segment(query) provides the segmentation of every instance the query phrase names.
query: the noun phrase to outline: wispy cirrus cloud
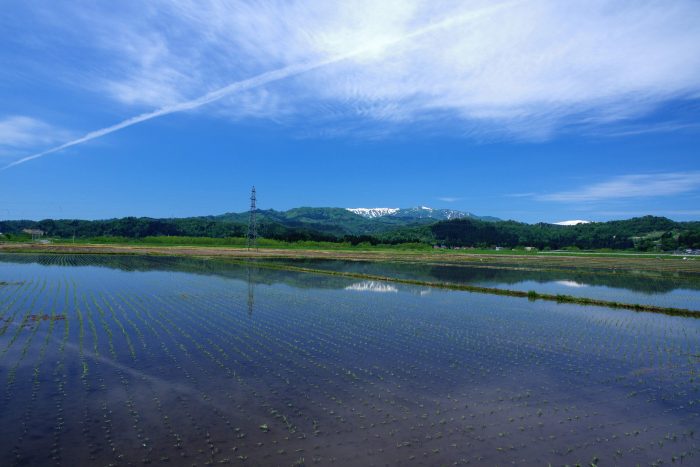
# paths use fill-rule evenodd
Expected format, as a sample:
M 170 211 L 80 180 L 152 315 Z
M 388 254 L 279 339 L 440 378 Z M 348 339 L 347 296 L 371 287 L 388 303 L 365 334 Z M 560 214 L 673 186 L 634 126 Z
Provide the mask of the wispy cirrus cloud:
M 617 128 L 604 134 L 608 136 L 619 137 L 641 135 L 645 134 L 666 133 L 686 133 L 700 131 L 700 123 L 691 123 L 685 122 L 681 123 L 673 122 L 664 122 L 659 124 L 635 125 L 634 127 L 624 128 Z
M 599 0 L 573 1 L 537 0 L 507 2 L 469 26 L 457 23 L 390 50 L 377 46 L 376 51 L 308 76 L 292 84 L 298 94 L 285 96 L 290 101 L 311 103 L 317 113 L 329 108 L 382 120 L 413 119 L 434 111 L 446 111 L 463 122 L 508 123 L 513 129 L 529 127 L 533 117 L 537 126 L 557 126 L 563 122 L 613 119 L 633 116 L 672 96 L 699 95 L 700 57 L 695 53 L 700 34 L 697 22 L 700 6 L 692 0 L 653 2 Z M 378 44 L 450 18 L 456 18 L 495 5 L 487 0 L 431 2 L 423 0 L 359 0 L 336 2 L 309 0 L 296 2 L 199 0 L 155 1 L 148 4 L 126 2 L 106 16 L 100 5 L 62 10 L 61 22 L 77 39 L 89 39 L 109 59 L 114 76 L 101 76 L 99 80 L 113 97 L 127 103 L 165 104 L 174 97 L 207 91 L 219 85 L 278 67 L 345 54 L 360 47 Z
M 664 173 L 652 174 L 634 174 L 619 176 L 606 181 L 584 186 L 579 189 L 548 194 L 535 195 L 534 199 L 541 201 L 564 202 L 571 203 L 605 201 L 629 198 L 647 198 L 678 195 L 700 190 L 700 171 Z
M 0 118 L 0 155 L 5 154 L 13 154 L 21 150 L 25 150 L 50 144 L 54 144 L 59 141 L 64 140 L 70 137 L 71 133 L 64 129 L 55 126 L 36 118 L 20 115 L 13 115 Z
M 2 167 L 1 171 L 25 163 L 104 136 L 152 119 L 175 113 L 194 110 L 206 105 L 223 100 L 228 97 L 288 78 L 301 75 L 339 63 L 353 60 L 385 51 L 401 44 L 437 31 L 468 22 L 472 22 L 503 7 L 502 4 L 475 11 L 469 11 L 460 16 L 449 17 L 439 22 L 432 23 L 399 36 L 384 37 L 382 41 L 363 43 L 356 47 L 340 53 L 305 62 L 295 63 L 258 74 L 250 78 L 237 81 L 210 91 L 205 94 L 195 98 L 166 105 L 149 112 L 145 112 L 112 125 L 88 133 L 78 138 L 40 152 L 26 156 Z
M 238 82 L 246 82 L 281 71 L 306 67 L 302 73 L 290 73 L 207 101 L 207 115 L 236 119 L 265 118 L 295 126 L 300 133 L 324 135 L 368 134 L 367 127 L 381 135 L 407 126 L 477 138 L 486 137 L 545 140 L 572 126 L 598 127 L 643 116 L 671 99 L 697 99 L 700 94 L 700 29 L 697 25 L 700 7 L 697 1 L 654 2 L 595 0 L 564 2 L 545 0 L 492 2 L 487 0 L 431 2 L 426 0 L 281 1 L 157 0 L 150 2 L 122 2 L 105 15 L 104 4 L 32 6 L 51 19 L 61 38 L 91 50 L 90 62 L 81 61 L 72 76 L 83 76 L 82 85 L 143 115 L 163 115 L 162 108 L 193 111 L 202 107 L 185 105 Z M 147 120 L 139 116 L 128 119 L 132 124 Z

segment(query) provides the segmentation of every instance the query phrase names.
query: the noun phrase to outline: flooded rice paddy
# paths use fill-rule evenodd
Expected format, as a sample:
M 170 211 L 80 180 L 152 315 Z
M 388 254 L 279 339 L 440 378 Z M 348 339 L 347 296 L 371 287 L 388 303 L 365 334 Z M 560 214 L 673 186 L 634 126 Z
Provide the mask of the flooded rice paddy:
M 637 304 L 688 309 L 700 311 L 700 274 L 686 273 L 664 273 L 656 271 L 623 271 L 580 268 L 524 267 L 520 264 L 506 265 L 474 264 L 445 264 L 387 263 L 363 261 L 316 260 L 295 260 L 283 259 L 275 262 L 308 268 L 373 275 L 440 283 L 462 284 L 527 292 L 531 290 L 544 294 L 560 294 L 609 301 Z
M 700 426 L 700 319 L 513 298 L 260 268 L 194 259 L 156 257 L 0 255 L 0 465 L 354 465 L 671 465 L 698 465 Z M 696 289 L 681 280 L 685 305 L 697 309 Z M 516 270 L 507 279 L 500 276 L 480 280 L 518 284 Z M 521 282 L 533 281 L 535 290 L 552 281 L 523 275 Z M 397 274 L 411 274 L 395 265 L 374 265 Z M 553 281 L 582 281 L 556 275 Z M 643 293 L 636 284 L 629 293 Z

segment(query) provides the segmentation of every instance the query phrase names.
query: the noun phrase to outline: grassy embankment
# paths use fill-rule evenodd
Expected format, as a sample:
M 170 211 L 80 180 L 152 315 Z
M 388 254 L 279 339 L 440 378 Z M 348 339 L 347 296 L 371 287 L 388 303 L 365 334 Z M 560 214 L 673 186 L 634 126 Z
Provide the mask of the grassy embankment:
M 479 255 L 558 256 L 604 257 L 657 257 L 681 259 L 678 255 L 667 253 L 648 253 L 632 251 L 607 249 L 587 251 L 572 249 L 549 251 L 529 251 L 522 248 L 497 250 L 473 248 L 456 250 L 448 249 L 435 249 L 430 245 L 423 243 L 379 244 L 362 243 L 354 245 L 348 242 L 302 241 L 290 242 L 262 238 L 258 240 L 258 249 L 289 250 L 319 250 L 357 252 L 368 252 L 429 253 L 436 255 Z M 59 245 L 93 245 L 147 247 L 155 246 L 162 247 L 242 248 L 247 246 L 247 238 L 237 237 L 216 238 L 201 237 L 159 236 L 136 238 L 110 236 L 72 239 L 66 238 L 52 238 L 49 243 Z M 0 237 L 0 244 L 23 245 L 32 244 L 27 237 L 15 236 L 13 240 L 8 242 Z

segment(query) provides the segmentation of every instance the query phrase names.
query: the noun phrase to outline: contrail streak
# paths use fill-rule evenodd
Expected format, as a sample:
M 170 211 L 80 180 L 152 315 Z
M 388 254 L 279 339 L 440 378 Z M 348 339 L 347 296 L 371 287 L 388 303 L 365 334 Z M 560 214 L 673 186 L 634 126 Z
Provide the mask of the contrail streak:
M 438 30 L 447 29 L 482 17 L 512 5 L 521 1 L 513 1 L 489 7 L 434 23 L 400 37 L 374 43 L 370 46 L 364 46 L 344 54 L 340 54 L 321 60 L 305 63 L 289 65 L 278 69 L 266 72 L 244 80 L 238 81 L 208 93 L 195 99 L 163 107 L 159 109 L 132 117 L 114 125 L 90 132 L 79 138 L 49 149 L 17 160 L 1 168 L 1 171 L 89 141 L 154 118 L 178 112 L 191 110 L 221 99 L 234 93 L 251 89 L 273 82 L 305 73 L 370 52 L 380 52 L 399 44 Z

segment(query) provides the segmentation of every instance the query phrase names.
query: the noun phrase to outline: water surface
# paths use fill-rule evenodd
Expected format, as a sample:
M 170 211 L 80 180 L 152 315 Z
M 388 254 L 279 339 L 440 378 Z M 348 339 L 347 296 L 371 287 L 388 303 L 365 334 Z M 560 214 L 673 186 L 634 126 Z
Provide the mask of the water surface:
M 217 464 L 277 465 L 505 465 L 590 464 L 649 465 L 657 461 L 694 463 L 698 456 L 700 320 L 521 299 L 265 269 L 178 258 L 0 255 L 0 265 L 0 341 L 0 465 Z
M 525 267 L 517 264 L 511 265 L 469 264 L 465 265 L 445 264 L 421 264 L 417 263 L 323 260 L 297 260 L 283 259 L 275 262 L 289 265 L 328 270 L 375 275 L 432 282 L 460 284 L 524 291 L 534 290 L 540 293 L 570 295 L 595 299 L 628 303 L 700 310 L 700 276 L 689 274 L 675 274 L 646 271 L 617 271 L 581 268 L 548 268 Z

